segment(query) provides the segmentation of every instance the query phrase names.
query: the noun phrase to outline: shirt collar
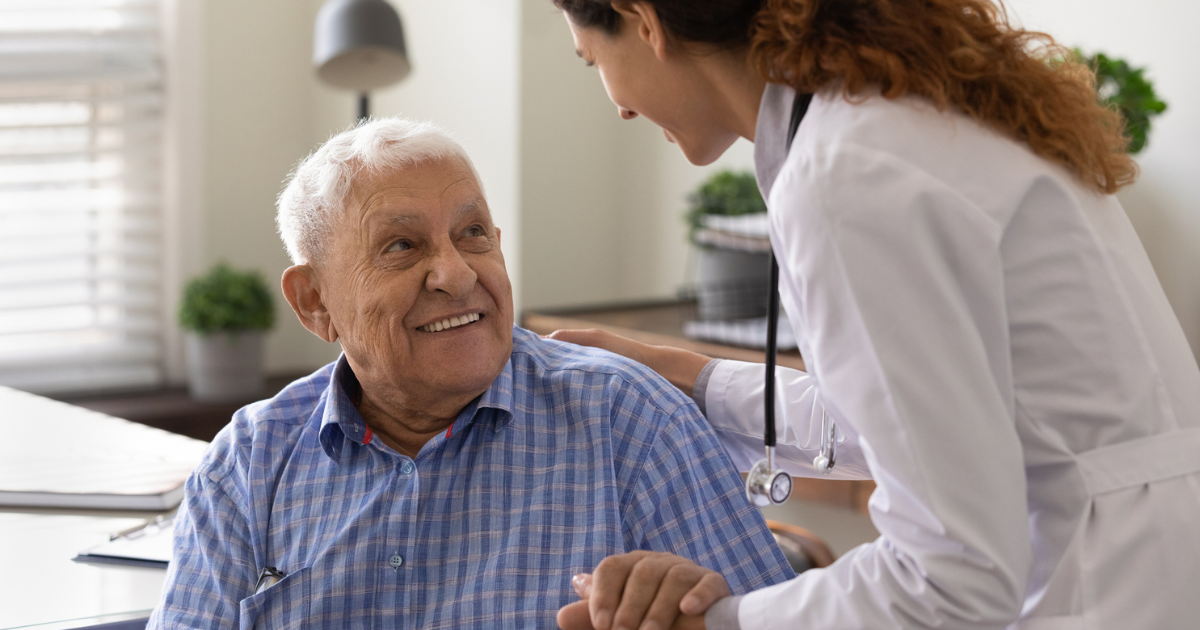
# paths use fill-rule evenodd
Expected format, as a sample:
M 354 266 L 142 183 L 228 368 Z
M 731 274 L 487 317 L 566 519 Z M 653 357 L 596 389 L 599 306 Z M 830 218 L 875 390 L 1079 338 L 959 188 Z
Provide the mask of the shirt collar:
M 466 407 L 453 424 L 447 434 L 451 435 L 462 432 L 475 421 L 481 409 L 494 409 L 492 430 L 497 433 L 511 422 L 514 416 L 513 371 L 513 361 L 511 353 L 501 372 L 486 391 Z
M 769 199 L 771 190 L 787 156 L 787 132 L 791 116 L 791 109 L 795 99 L 795 91 L 787 85 L 768 83 L 764 90 L 756 123 L 754 156 L 757 181 L 763 198 Z
M 358 382 L 343 352 L 337 361 L 324 394 L 324 405 L 319 436 L 322 448 L 331 459 L 339 459 L 344 440 L 362 444 L 367 436 L 367 426 L 352 400 L 350 395 L 356 395 L 359 388 Z
M 360 385 L 343 352 L 337 361 L 324 395 L 325 401 L 319 433 L 319 437 L 322 448 L 331 459 L 339 459 L 345 442 L 364 444 L 370 441 L 371 435 L 364 419 L 358 411 L 353 399 L 358 396 Z M 509 358 L 501 372 L 485 392 L 465 407 L 447 431 L 447 437 L 462 432 L 474 422 L 480 409 L 486 408 L 495 409 L 493 430 L 498 432 L 512 420 L 514 406 L 512 354 Z

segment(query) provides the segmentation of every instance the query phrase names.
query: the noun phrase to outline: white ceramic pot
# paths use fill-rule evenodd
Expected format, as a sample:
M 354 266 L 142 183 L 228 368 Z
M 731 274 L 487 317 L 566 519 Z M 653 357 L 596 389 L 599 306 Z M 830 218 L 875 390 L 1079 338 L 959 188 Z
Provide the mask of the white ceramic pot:
M 697 303 L 700 320 L 728 320 L 766 316 L 769 276 L 769 254 L 755 253 L 707 247 L 697 247 Z
M 250 401 L 261 395 L 264 389 L 263 359 L 265 331 L 221 332 L 203 335 L 189 331 L 185 336 L 185 346 L 189 377 L 189 392 L 194 399 L 206 402 Z

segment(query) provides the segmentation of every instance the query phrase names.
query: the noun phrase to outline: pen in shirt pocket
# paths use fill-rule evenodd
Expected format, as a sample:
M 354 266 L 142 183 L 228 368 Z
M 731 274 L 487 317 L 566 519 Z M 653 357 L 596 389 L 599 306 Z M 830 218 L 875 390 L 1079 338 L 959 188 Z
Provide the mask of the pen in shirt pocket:
M 285 573 L 279 571 L 276 567 L 270 566 L 266 566 L 261 570 L 255 589 L 255 595 L 263 592 L 280 581 L 285 577 Z

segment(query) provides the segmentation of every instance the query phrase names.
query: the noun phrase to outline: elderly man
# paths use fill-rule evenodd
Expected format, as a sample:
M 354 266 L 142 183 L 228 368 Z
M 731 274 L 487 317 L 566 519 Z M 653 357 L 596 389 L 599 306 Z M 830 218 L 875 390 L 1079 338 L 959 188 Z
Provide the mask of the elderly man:
M 276 397 L 239 410 L 189 480 L 175 530 L 175 551 L 162 600 L 150 627 L 179 628 L 376 627 L 380 628 L 553 627 L 557 609 L 575 600 L 568 576 L 591 569 L 607 555 L 640 549 L 677 553 L 722 573 L 736 593 L 783 581 L 792 575 L 760 516 L 746 501 L 737 475 L 692 401 L 649 370 L 611 354 L 546 340 L 513 325 L 513 304 L 499 238 L 471 162 L 459 146 L 431 125 L 384 118 L 337 135 L 299 165 L 279 200 L 278 227 L 295 264 L 282 275 L 283 292 L 303 325 L 326 342 L 341 342 L 341 359 L 292 384 Z

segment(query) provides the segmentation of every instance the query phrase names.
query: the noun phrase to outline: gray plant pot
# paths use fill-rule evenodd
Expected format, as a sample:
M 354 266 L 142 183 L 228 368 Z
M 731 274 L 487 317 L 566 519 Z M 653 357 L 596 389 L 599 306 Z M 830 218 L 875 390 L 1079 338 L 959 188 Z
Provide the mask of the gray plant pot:
M 700 320 L 726 320 L 766 316 L 767 307 L 769 276 L 769 255 L 765 253 L 755 253 L 707 247 L 697 247 L 697 303 Z
M 265 332 L 257 330 L 251 331 L 221 332 L 204 335 L 189 331 L 185 336 L 185 345 L 189 377 L 189 392 L 194 399 L 206 402 L 222 402 L 250 400 L 262 394 L 264 387 L 263 362 Z

